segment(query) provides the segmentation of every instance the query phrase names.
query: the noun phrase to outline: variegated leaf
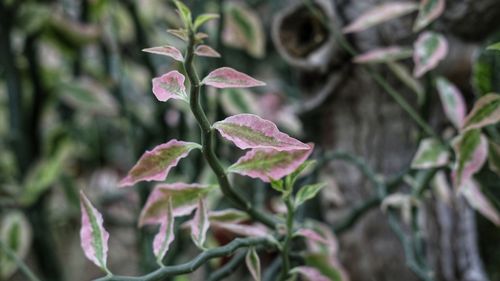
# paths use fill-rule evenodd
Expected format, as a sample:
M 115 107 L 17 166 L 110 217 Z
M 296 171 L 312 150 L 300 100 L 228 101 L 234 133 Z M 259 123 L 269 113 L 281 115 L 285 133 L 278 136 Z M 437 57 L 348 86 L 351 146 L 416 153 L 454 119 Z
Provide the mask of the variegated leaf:
M 423 76 L 427 72 L 435 68 L 439 63 L 439 62 L 445 58 L 448 52 L 448 45 L 447 41 L 443 35 L 433 32 L 423 32 L 418 38 L 415 43 L 414 48 L 414 57 L 413 57 L 415 65 L 414 72 L 414 76 L 419 77 Z
M 324 276 L 319 270 L 313 267 L 309 266 L 300 266 L 293 268 L 291 271 L 292 274 L 298 274 L 302 276 L 304 278 L 309 281 L 331 281 L 329 277 Z
M 232 141 L 236 146 L 242 149 L 253 148 L 271 148 L 280 151 L 284 151 L 305 149 L 309 149 L 309 146 L 281 132 L 273 122 L 263 119 L 256 115 L 250 114 L 239 114 L 237 115 L 231 116 L 222 121 L 216 122 L 213 127 L 218 130 L 221 135 L 228 140 Z
M 170 99 L 179 99 L 188 102 L 188 98 L 184 84 L 185 78 L 182 74 L 177 71 L 171 71 L 159 77 L 157 77 L 152 80 L 153 88 L 153 92 L 156 98 L 160 101 L 165 102 Z
M 447 148 L 438 140 L 430 138 L 422 139 L 410 166 L 415 169 L 426 169 L 443 166 L 447 164 L 449 159 L 449 154 Z
M 500 42 L 493 44 L 487 47 L 487 50 L 498 51 L 500 51 Z
M 261 266 L 259 257 L 254 247 L 251 247 L 247 252 L 245 259 L 245 262 L 248 269 L 254 281 L 260 281 L 261 279 Z
M 302 228 L 298 230 L 294 235 L 304 237 L 312 241 L 324 244 L 328 244 L 329 243 L 327 239 L 326 239 L 314 230 L 305 228 Z
M 192 24 L 192 15 L 190 9 L 181 1 L 177 0 L 173 0 L 173 1 L 176 6 L 178 12 L 186 28 L 189 28 Z
M 338 253 L 338 242 L 336 238 L 328 225 L 317 221 L 307 221 L 307 227 L 313 231 L 322 238 L 322 240 L 314 239 L 306 239 L 306 241 L 308 252 L 315 253 L 320 253 L 329 256 L 336 256 Z
M 389 46 L 391 47 L 386 47 L 378 49 L 373 50 L 356 56 L 353 60 L 356 63 L 364 64 L 367 63 L 385 63 L 408 58 L 412 57 L 413 49 L 396 46 Z
M 464 122 L 463 131 L 469 130 L 471 129 L 480 128 L 500 122 L 500 94 L 495 94 L 491 93 L 493 94 L 488 94 L 480 98 L 475 104 L 471 112 L 467 116 Z
M 421 0 L 419 9 L 419 13 L 413 28 L 414 32 L 420 31 L 427 26 L 432 22 L 438 18 L 443 12 L 445 8 L 445 0 Z
M 498 175 L 500 175 L 500 145 L 492 141 L 489 141 L 488 154 L 488 156 L 489 168 Z
M 223 67 L 215 70 L 209 73 L 203 80 L 200 84 L 208 85 L 217 88 L 244 88 L 260 86 L 264 86 L 265 83 L 255 79 L 243 73 L 228 67 Z
M 487 154 L 488 146 L 486 137 L 481 134 L 480 130 L 476 129 L 472 129 L 457 137 L 453 142 L 453 148 L 455 152 L 456 159 L 452 175 L 455 188 L 460 188 L 462 184 L 471 179 L 471 177 L 481 169 L 487 158 Z
M 315 197 L 317 193 L 319 193 L 320 190 L 325 187 L 325 183 L 316 183 L 318 184 L 313 184 L 304 186 L 298 191 L 295 197 L 295 206 L 297 207 L 301 205 L 306 201 L 311 199 Z
M 234 223 L 238 223 L 249 220 L 250 218 L 248 214 L 248 213 L 235 209 L 228 208 L 228 209 L 221 210 L 215 211 L 211 211 L 209 214 L 209 218 L 210 222 L 215 222 L 228 223 L 226 222 Z
M 171 141 L 157 146 L 152 150 L 144 153 L 125 178 L 120 181 L 120 186 L 130 186 L 141 181 L 160 181 L 165 180 L 171 168 L 176 166 L 180 160 L 188 155 L 190 151 L 197 148 L 201 149 L 200 145 L 196 143 L 172 140 Z
M 177 61 L 183 62 L 184 60 L 182 53 L 176 48 L 176 47 L 168 45 L 164 45 L 166 46 L 161 46 L 143 49 L 142 51 L 150 53 L 168 56 L 172 58 Z
M 220 58 L 221 56 L 218 52 L 209 46 L 207 45 L 200 45 L 198 46 L 197 46 L 194 52 L 195 54 L 199 56 L 206 57 Z
M 240 236 L 251 237 L 261 237 L 270 235 L 269 231 L 264 225 L 260 224 L 245 224 L 237 222 L 229 222 L 211 221 L 211 227 L 215 229 L 225 230 L 229 232 Z
M 451 206 L 452 198 L 452 190 L 450 186 L 447 178 L 445 172 L 441 171 L 438 171 L 433 178 L 431 182 L 431 185 L 434 191 L 437 196 L 437 198 L 444 202 L 450 206 Z
M 452 124 L 457 128 L 461 128 L 464 122 L 466 111 L 466 107 L 464 99 L 461 93 L 457 88 L 457 87 L 444 78 L 443 77 L 439 77 L 436 82 L 437 89 L 444 109 L 445 114 Z
M 5 208 L 0 217 L 0 240 L 3 244 L 4 247 L 8 247 L 21 260 L 25 258 L 29 252 L 32 240 L 32 232 L 30 224 L 25 215 L 20 210 L 12 211 L 7 211 Z M 16 262 L 0 251 L 0 280 L 8 280 L 15 273 L 18 268 L 18 264 Z
M 247 153 L 234 164 L 227 169 L 230 172 L 236 173 L 254 178 L 258 178 L 265 182 L 271 182 L 271 180 L 279 179 L 291 173 L 303 163 L 309 156 L 313 149 L 313 144 L 309 144 L 311 149 L 306 150 L 284 151 L 277 151 L 273 149 L 253 149 Z
M 397 78 L 413 91 L 416 95 L 418 104 L 422 105 L 425 99 L 424 89 L 421 83 L 414 77 L 412 75 L 409 69 L 404 65 L 397 62 L 388 62 L 387 65 L 391 71 L 395 74 Z
M 176 37 L 182 40 L 187 42 L 189 40 L 188 35 L 188 33 L 186 29 L 168 29 L 167 32 Z
M 233 2 L 227 2 L 224 13 L 225 17 L 222 38 L 224 44 L 228 46 L 244 50 L 253 57 L 261 58 L 265 55 L 266 35 L 260 16 L 244 5 Z
M 485 217 L 495 224 L 495 225 L 500 226 L 500 213 L 481 190 L 479 185 L 474 179 L 470 179 L 465 181 L 462 187 L 461 192 L 464 196 L 470 205 Z
M 419 6 L 414 3 L 408 2 L 391 2 L 389 3 L 381 4 L 364 13 L 360 16 L 353 22 L 343 29 L 343 33 L 349 33 L 362 31 L 379 24 L 393 19 L 410 13 L 417 10 Z
M 102 215 L 93 207 L 91 203 L 82 191 L 80 193 L 81 215 L 81 229 L 80 231 L 81 245 L 86 257 L 103 270 L 109 273 L 106 265 L 107 261 L 108 244 L 109 234 L 104 228 Z
M 306 262 L 306 266 L 316 269 L 319 273 L 327 278 L 331 281 L 347 281 L 349 280 L 348 276 L 346 272 L 338 260 L 339 259 L 335 256 L 319 253 L 307 253 L 303 256 Z M 322 280 L 320 276 L 317 277 L 320 279 L 311 279 L 314 280 Z
M 154 238 L 153 243 L 153 251 L 159 265 L 163 265 L 162 261 L 166 254 L 168 250 L 170 245 L 174 240 L 175 235 L 174 234 L 174 222 L 173 207 L 172 198 L 169 196 L 164 207 L 165 213 L 160 226 L 159 231 Z
M 206 236 L 209 226 L 209 220 L 208 211 L 204 199 L 199 199 L 196 211 L 193 218 L 191 222 L 191 237 L 196 246 L 201 249 L 204 249 L 204 244 L 206 240 Z
M 172 200 L 173 217 L 189 215 L 196 208 L 199 200 L 204 197 L 210 192 L 214 190 L 216 186 L 196 184 L 176 183 L 171 184 L 161 184 L 156 186 L 149 196 L 145 205 L 141 212 L 139 220 L 139 226 L 147 224 L 159 224 L 164 221 L 165 209 L 168 200 Z

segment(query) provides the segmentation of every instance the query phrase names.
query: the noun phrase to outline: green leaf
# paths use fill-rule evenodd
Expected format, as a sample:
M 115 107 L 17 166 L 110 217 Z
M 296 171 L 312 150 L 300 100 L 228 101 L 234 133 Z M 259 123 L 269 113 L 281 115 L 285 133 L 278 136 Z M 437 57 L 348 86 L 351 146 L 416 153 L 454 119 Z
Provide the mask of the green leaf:
M 255 281 L 260 281 L 261 279 L 261 266 L 259 257 L 254 247 L 251 247 L 247 252 L 245 260 L 248 269 L 251 274 L 251 275 Z
M 500 51 L 500 42 L 493 44 L 487 47 L 487 50 Z
M 0 232 L 0 239 L 4 245 L 17 255 L 20 259 L 24 259 L 29 251 L 32 237 L 30 224 L 25 216 L 19 211 L 13 211 L 6 213 L 1 217 Z M 16 263 L 1 252 L 0 253 L 0 280 L 8 280 L 16 271 L 18 267 Z
M 422 140 L 419 145 L 418 149 L 410 166 L 415 169 L 427 169 L 435 167 L 439 167 L 444 165 L 448 163 L 449 155 L 446 147 L 439 141 L 431 138 L 427 138 Z
M 491 93 L 484 96 L 479 99 L 475 104 L 472 110 L 466 118 L 462 130 L 465 131 L 472 129 L 477 129 L 500 122 L 500 94 Z
M 288 175 L 286 179 L 288 183 L 289 186 L 293 187 L 296 181 L 301 175 L 304 171 L 313 169 L 316 164 L 317 164 L 316 160 L 308 160 L 303 163 L 293 172 L 289 175 Z
M 499 175 L 500 175 L 500 145 L 489 140 L 488 155 L 489 168 L 493 171 Z
M 216 14 L 212 14 L 208 13 L 206 14 L 202 14 L 198 16 L 195 20 L 194 25 L 194 30 L 196 30 L 204 24 L 209 21 L 214 19 L 218 19 L 220 15 Z
M 182 2 L 178 0 L 173 0 L 177 8 L 185 27 L 189 29 L 191 28 L 192 24 L 192 17 L 190 9 Z
M 260 17 L 256 12 L 241 4 L 232 3 L 228 3 L 225 12 L 224 30 L 222 35 L 224 44 L 228 46 L 244 50 L 253 57 L 262 58 L 265 54 L 266 39 L 264 30 Z
M 453 147 L 456 157 L 456 162 L 453 171 L 452 176 L 455 188 L 459 188 L 466 182 L 476 173 L 480 170 L 487 158 L 488 150 L 486 137 L 482 135 L 480 129 L 472 129 L 458 136 L 453 142 Z
M 314 184 L 303 186 L 297 193 L 295 199 L 295 207 L 297 207 L 304 203 L 304 202 L 313 198 L 314 198 L 319 191 L 327 185 L 324 183 L 316 183 L 318 184 Z

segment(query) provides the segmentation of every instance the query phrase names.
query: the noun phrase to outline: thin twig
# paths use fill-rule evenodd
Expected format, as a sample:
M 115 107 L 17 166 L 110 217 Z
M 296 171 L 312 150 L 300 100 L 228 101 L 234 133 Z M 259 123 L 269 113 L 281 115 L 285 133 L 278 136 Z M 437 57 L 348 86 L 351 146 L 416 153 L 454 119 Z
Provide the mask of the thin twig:
M 15 262 L 21 272 L 31 281 L 40 281 L 40 280 L 29 268 L 20 257 L 19 257 L 6 245 L 4 243 L 1 239 L 0 241 L 0 248 L 1 252 L 5 253 L 7 257 Z
M 170 276 L 186 274 L 194 271 L 209 260 L 215 258 L 230 255 L 240 248 L 247 248 L 253 246 L 264 245 L 271 246 L 272 244 L 268 237 L 252 237 L 248 238 L 237 238 L 231 242 L 223 246 L 205 251 L 200 254 L 189 262 L 174 266 L 168 266 L 162 267 L 146 275 L 137 277 L 121 276 L 108 276 L 94 280 L 96 281 L 158 281 Z

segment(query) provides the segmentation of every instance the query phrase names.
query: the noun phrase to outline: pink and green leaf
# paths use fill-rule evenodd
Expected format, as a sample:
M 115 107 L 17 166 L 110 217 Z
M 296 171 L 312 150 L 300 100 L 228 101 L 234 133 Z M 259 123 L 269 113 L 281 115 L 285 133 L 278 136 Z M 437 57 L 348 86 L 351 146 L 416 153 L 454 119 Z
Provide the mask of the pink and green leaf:
M 209 214 L 209 218 L 210 222 L 231 223 L 238 223 L 249 220 L 250 218 L 248 214 L 248 213 L 235 209 L 228 208 L 228 209 L 221 210 L 215 211 L 211 211 Z
M 469 181 L 464 182 L 461 192 L 464 196 L 470 205 L 485 217 L 495 224 L 495 225 L 500 226 L 500 213 L 481 190 L 481 189 L 478 183 L 472 179 L 467 180 Z
M 225 230 L 229 232 L 240 236 L 249 237 L 262 237 L 270 235 L 268 228 L 261 224 L 245 224 L 238 222 L 229 222 L 211 221 L 211 227 L 215 229 Z
M 200 198 L 193 218 L 191 222 L 191 237 L 196 246 L 201 249 L 204 249 L 204 245 L 206 238 L 207 232 L 210 224 L 209 221 L 208 211 L 204 199 Z
M 184 60 L 182 53 L 176 48 L 176 47 L 168 45 L 164 45 L 166 46 L 162 46 L 147 48 L 142 50 L 142 51 L 150 53 L 162 55 L 170 57 L 177 61 L 183 62 Z
M 432 138 L 422 139 L 410 166 L 415 169 L 426 169 L 443 166 L 447 164 L 449 159 L 449 154 L 447 148 L 438 140 Z
M 242 149 L 253 148 L 271 148 L 279 151 L 283 151 L 309 149 L 309 146 L 295 139 L 284 133 L 280 132 L 276 125 L 273 122 L 263 119 L 256 115 L 250 114 L 239 114 L 237 115 L 231 116 L 222 121 L 217 122 L 212 126 L 218 130 L 221 135 L 228 140 L 232 141 L 236 146 Z
M 197 56 L 208 57 L 216 58 L 220 58 L 221 56 L 218 52 L 209 46 L 207 45 L 200 45 L 198 46 L 197 46 L 194 52 Z
M 152 80 L 153 88 L 153 92 L 156 98 L 160 101 L 165 102 L 171 99 L 179 99 L 188 102 L 188 97 L 186 93 L 186 89 L 184 84 L 185 78 L 182 74 L 177 71 L 171 71 L 159 77 L 157 77 Z
M 180 160 L 188 155 L 191 150 L 196 149 L 201 149 L 200 145 L 195 143 L 173 140 L 157 146 L 152 150 L 144 153 L 125 178 L 120 181 L 120 186 L 130 186 L 141 181 L 161 181 L 165 180 L 171 168 L 176 166 Z
M 391 47 L 386 47 L 378 49 L 373 50 L 356 56 L 353 60 L 356 63 L 362 64 L 371 63 L 385 63 L 408 58 L 412 57 L 413 49 L 396 46 L 389 46 Z
M 0 241 L 16 255 L 20 260 L 24 260 L 30 251 L 32 242 L 32 231 L 30 223 L 21 210 L 8 210 L 8 208 L 3 208 L 0 223 Z M 19 266 L 19 264 L 14 260 L 9 257 L 4 252 L 0 251 L 0 280 L 11 280 L 10 277 L 15 274 Z
M 413 29 L 414 32 L 418 32 L 427 26 L 435 20 L 442 14 L 445 9 L 445 0 L 421 0 L 419 9 L 419 13 L 414 26 Z
M 297 207 L 301 205 L 306 201 L 311 199 L 315 197 L 321 190 L 323 188 L 326 186 L 324 183 L 318 183 L 316 184 L 312 184 L 303 186 L 297 193 L 295 197 L 295 207 Z
M 301 228 L 293 235 L 296 236 L 301 236 L 306 238 L 309 240 L 327 245 L 330 242 L 314 230 L 312 229 L 305 228 Z
M 162 261 L 166 254 L 168 250 L 170 245 L 174 240 L 175 235 L 174 234 L 174 223 L 173 206 L 172 201 L 170 196 L 166 201 L 164 208 L 165 210 L 165 214 L 162 221 L 160 225 L 159 231 L 155 237 L 153 241 L 153 251 L 159 265 L 162 265 Z
M 83 192 L 80 192 L 81 218 L 81 227 L 80 231 L 81 245 L 86 257 L 103 270 L 109 273 L 106 265 L 107 261 L 108 244 L 109 234 L 104 228 L 102 215 L 94 208 Z
M 265 182 L 270 182 L 281 178 L 293 172 L 308 158 L 312 151 L 314 146 L 313 144 L 309 144 L 310 148 L 307 150 L 279 151 L 272 149 L 253 149 L 247 153 L 234 164 L 227 169 L 230 172 L 236 173 L 254 178 L 258 178 Z
M 480 98 L 475 104 L 472 110 L 465 119 L 464 124 L 462 130 L 465 131 L 472 129 L 480 128 L 500 122 L 500 94 L 495 94 L 491 93 L 493 94 L 488 94 Z
M 332 255 L 325 254 L 319 253 L 307 253 L 304 255 L 306 266 L 311 267 L 317 270 L 321 275 L 326 277 L 329 281 L 348 281 L 349 279 L 344 269 L 339 262 L 336 256 Z M 314 280 L 323 280 L 321 279 L 311 279 Z M 322 278 L 319 275 L 318 278 Z
M 360 16 L 353 22 L 343 29 L 343 33 L 349 33 L 362 31 L 377 25 L 384 22 L 406 15 L 417 10 L 419 6 L 414 3 L 408 2 L 391 2 L 389 3 L 381 4 L 364 13 Z
M 445 114 L 450 121 L 456 128 L 460 128 L 463 126 L 466 112 L 466 107 L 464 99 L 461 93 L 456 86 L 451 83 L 443 77 L 438 77 L 436 83 L 437 88 L 444 110 Z
M 300 266 L 293 268 L 291 271 L 292 274 L 298 274 L 302 276 L 305 280 L 312 281 L 332 281 L 328 277 L 324 276 L 319 270 L 311 266 Z
M 414 55 L 413 57 L 415 65 L 414 72 L 414 76 L 419 77 L 423 76 L 424 74 L 433 69 L 439 64 L 439 62 L 445 58 L 448 52 L 448 45 L 447 41 L 443 35 L 433 32 L 428 31 L 421 34 L 416 41 L 414 47 Z
M 457 189 L 461 188 L 462 184 L 471 179 L 474 174 L 478 172 L 486 161 L 488 150 L 488 145 L 486 137 L 477 129 L 472 129 L 457 137 L 453 142 L 453 148 L 455 152 L 456 160 L 452 175 L 454 185 Z
M 261 281 L 261 266 L 259 257 L 254 247 L 251 247 L 247 252 L 245 259 L 245 262 L 248 269 L 254 281 Z
M 200 199 L 206 197 L 208 193 L 214 190 L 216 186 L 196 184 L 176 183 L 170 184 L 161 184 L 156 186 L 149 196 L 144 207 L 141 212 L 139 220 L 139 226 L 150 224 L 161 224 L 164 220 L 165 212 L 165 207 L 168 201 L 172 201 L 173 216 L 175 217 L 188 215 L 196 208 Z
M 215 70 L 209 73 L 203 80 L 200 84 L 208 85 L 217 88 L 244 88 L 260 86 L 264 86 L 266 84 L 263 82 L 255 79 L 243 73 L 228 67 L 223 67 Z

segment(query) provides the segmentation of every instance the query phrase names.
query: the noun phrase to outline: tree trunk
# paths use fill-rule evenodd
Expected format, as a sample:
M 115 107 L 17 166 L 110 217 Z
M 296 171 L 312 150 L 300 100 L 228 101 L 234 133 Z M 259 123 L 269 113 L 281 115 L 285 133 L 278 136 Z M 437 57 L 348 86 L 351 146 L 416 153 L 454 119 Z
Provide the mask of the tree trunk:
M 337 42 L 331 40 L 331 34 L 322 34 L 328 31 L 315 27 L 318 23 L 310 9 L 304 6 L 304 1 L 287 1 L 287 6 L 276 16 L 273 25 L 273 41 L 284 58 L 302 74 L 304 93 L 317 93 L 305 97 L 300 109 L 309 135 L 323 149 L 345 151 L 365 158 L 378 174 L 386 176 L 395 175 L 409 164 L 418 144 L 418 128 L 404 111 L 362 68 L 352 64 L 351 59 Z M 477 246 L 477 237 L 474 213 L 462 199 L 453 197 L 450 207 L 432 198 L 426 200 L 423 215 L 423 234 L 426 245 L 426 257 L 435 280 L 455 280 L 472 281 L 487 280 Z M 366 215 L 340 238 L 342 260 L 348 271 L 352 281 L 380 280 L 409 281 L 418 279 L 406 265 L 405 256 L 400 242 L 389 227 L 386 215 L 377 209 Z M 470 75 L 472 53 L 475 48 L 473 42 L 466 46 L 462 40 L 477 41 L 485 38 L 500 21 L 500 0 L 454 0 L 447 2 L 446 14 L 433 26 L 453 41 L 450 55 L 438 71 L 457 83 L 471 100 L 471 87 L 462 81 Z M 333 163 L 325 168 L 334 175 L 344 199 L 341 205 L 338 200 L 331 202 L 324 202 L 327 210 L 326 219 L 333 224 L 341 218 L 356 204 L 375 194 L 374 188 L 354 167 L 341 163 Z M 388 22 L 364 32 L 356 33 L 346 37 L 360 53 L 382 46 L 397 45 L 411 45 L 416 36 L 412 31 L 413 15 Z M 334 28 L 340 29 L 364 12 L 378 4 L 391 1 L 316 0 L 315 5 Z M 376 69 L 417 109 L 417 100 L 415 95 L 405 87 L 385 67 L 381 66 Z M 438 132 L 444 121 L 436 96 L 429 96 L 427 112 L 429 122 Z M 297 42 L 310 46 L 309 38 L 318 38 L 317 45 L 310 48 L 298 48 Z

